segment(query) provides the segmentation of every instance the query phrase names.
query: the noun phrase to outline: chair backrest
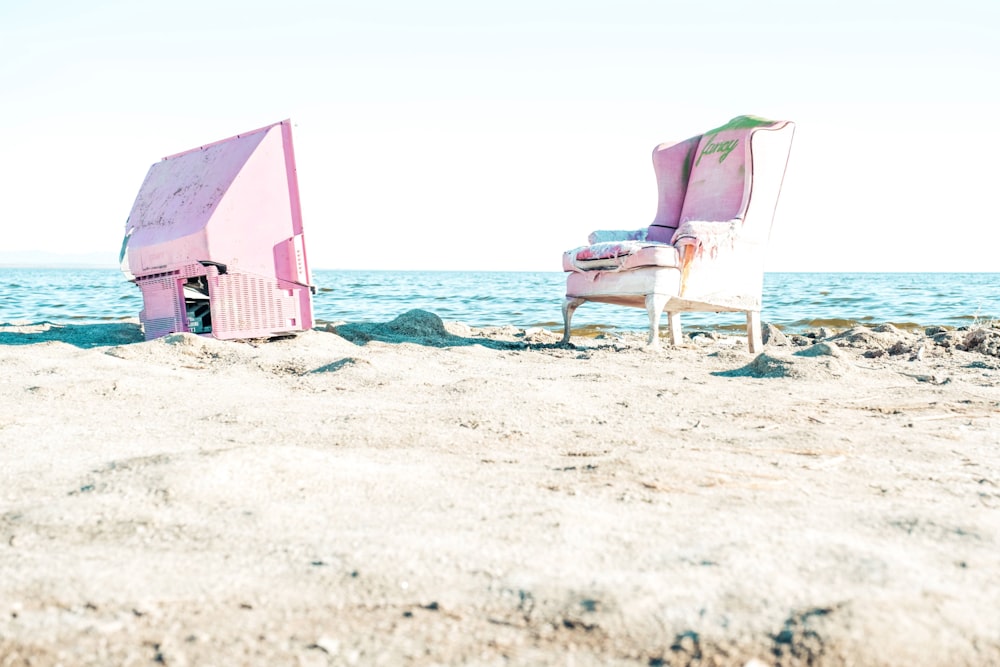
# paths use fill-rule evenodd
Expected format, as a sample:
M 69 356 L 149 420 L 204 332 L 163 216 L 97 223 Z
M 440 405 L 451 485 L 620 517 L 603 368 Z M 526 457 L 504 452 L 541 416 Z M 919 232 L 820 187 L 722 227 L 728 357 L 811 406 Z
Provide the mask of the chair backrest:
M 749 116 L 738 116 L 726 124 L 703 134 L 695 152 L 679 222 L 698 221 L 726 221 L 745 218 L 751 199 L 751 190 L 754 189 L 755 205 L 762 209 L 770 208 L 771 217 L 784 172 L 791 140 L 792 123 L 785 121 L 775 121 Z M 757 142 L 754 134 L 767 130 L 780 130 L 788 128 L 787 139 L 782 136 L 784 147 L 771 148 L 769 141 Z M 760 178 L 768 183 L 767 192 L 756 193 L 755 181 Z M 777 174 L 776 187 L 770 187 L 774 184 L 773 171 Z
M 656 215 L 647 232 L 647 239 L 654 242 L 670 243 L 673 234 L 679 225 L 681 213 L 688 185 L 692 164 L 696 150 L 701 139 L 701 134 L 680 142 L 659 144 L 653 151 L 652 160 L 657 183 L 658 199 Z

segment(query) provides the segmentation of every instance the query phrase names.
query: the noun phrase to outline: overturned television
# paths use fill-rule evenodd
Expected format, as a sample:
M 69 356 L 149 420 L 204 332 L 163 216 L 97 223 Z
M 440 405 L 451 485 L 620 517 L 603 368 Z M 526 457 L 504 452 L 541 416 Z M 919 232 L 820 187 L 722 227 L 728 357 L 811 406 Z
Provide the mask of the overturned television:
M 313 326 L 311 281 L 306 253 L 290 124 L 287 120 L 164 158 L 150 167 L 127 220 L 120 258 L 123 273 L 140 288 L 144 305 L 139 315 L 147 341 L 179 331 L 225 339 L 273 338 L 308 330 Z

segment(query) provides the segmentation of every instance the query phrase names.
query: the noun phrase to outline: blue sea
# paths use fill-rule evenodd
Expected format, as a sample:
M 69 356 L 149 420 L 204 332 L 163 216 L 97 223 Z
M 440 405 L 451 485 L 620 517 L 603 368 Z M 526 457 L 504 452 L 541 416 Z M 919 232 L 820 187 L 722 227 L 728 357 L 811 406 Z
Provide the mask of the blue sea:
M 436 314 L 445 320 L 458 321 L 475 327 L 512 325 L 519 328 L 542 327 L 562 331 L 561 309 L 566 275 L 561 272 L 504 272 L 315 270 L 312 278 L 318 289 L 313 301 L 316 322 L 384 323 L 415 307 Z M 765 273 L 762 319 L 790 333 L 823 326 L 834 328 L 890 323 L 909 329 L 934 325 L 957 327 L 980 321 L 1000 321 L 1000 273 Z M 0 268 L 0 323 L 27 322 L 85 323 L 119 321 L 137 317 L 142 306 L 139 289 L 115 269 L 25 268 Z M 643 330 L 647 327 L 645 310 L 587 303 L 577 309 L 572 327 L 594 331 Z M 745 327 L 745 317 L 738 313 L 692 313 L 683 315 L 684 328 L 738 332 Z

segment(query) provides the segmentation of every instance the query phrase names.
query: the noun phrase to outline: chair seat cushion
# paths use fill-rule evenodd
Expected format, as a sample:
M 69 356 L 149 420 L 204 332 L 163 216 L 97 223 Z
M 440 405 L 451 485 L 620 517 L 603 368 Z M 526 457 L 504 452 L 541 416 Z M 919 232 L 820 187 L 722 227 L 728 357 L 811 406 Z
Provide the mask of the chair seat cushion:
M 578 247 L 563 254 L 563 271 L 626 270 L 644 266 L 679 267 L 679 256 L 675 247 L 668 244 L 643 241 L 612 241 Z

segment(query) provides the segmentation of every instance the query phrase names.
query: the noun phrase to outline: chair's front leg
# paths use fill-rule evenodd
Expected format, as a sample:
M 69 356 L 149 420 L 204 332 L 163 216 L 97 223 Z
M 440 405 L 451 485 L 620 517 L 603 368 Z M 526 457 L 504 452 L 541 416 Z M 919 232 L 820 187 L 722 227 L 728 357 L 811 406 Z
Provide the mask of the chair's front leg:
M 562 306 L 562 311 L 564 323 L 564 332 L 561 344 L 569 343 L 571 331 L 570 324 L 574 311 L 585 302 L 585 299 L 573 297 L 566 297 Z
M 747 334 L 749 351 L 752 355 L 760 352 L 763 346 L 762 329 L 759 311 L 747 311 Z
M 660 346 L 659 333 L 659 327 L 661 314 L 669 298 L 667 295 L 652 293 L 645 296 L 645 304 L 649 319 L 649 334 L 647 343 L 649 347 L 656 348 Z

